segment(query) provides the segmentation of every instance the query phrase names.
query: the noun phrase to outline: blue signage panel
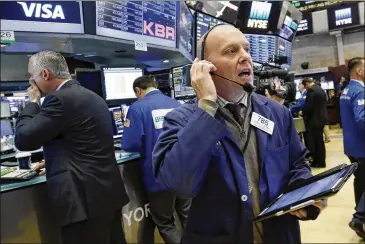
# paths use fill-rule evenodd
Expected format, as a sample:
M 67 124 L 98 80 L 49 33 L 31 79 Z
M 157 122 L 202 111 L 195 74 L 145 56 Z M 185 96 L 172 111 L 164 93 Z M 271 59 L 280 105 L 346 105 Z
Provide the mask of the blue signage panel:
M 144 41 L 148 43 L 176 48 L 176 33 L 178 6 L 178 2 L 172 1 L 104 1 L 96 1 L 96 34 L 111 37 L 136 41 Z
M 72 1 L 3 1 L 5 2 L 0 2 L 1 26 L 3 30 L 23 31 L 42 32 L 69 33 L 83 33 L 83 26 L 82 9 L 80 2 Z M 48 23 L 54 23 L 51 25 Z

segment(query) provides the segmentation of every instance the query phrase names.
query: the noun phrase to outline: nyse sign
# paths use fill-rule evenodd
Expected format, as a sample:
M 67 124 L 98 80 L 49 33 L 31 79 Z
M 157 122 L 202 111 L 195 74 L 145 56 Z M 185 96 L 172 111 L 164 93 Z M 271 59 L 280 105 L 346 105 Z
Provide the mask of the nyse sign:
M 340 26 L 348 24 L 352 24 L 352 21 L 351 8 L 346 8 L 344 9 L 336 10 L 335 12 L 336 26 Z
M 247 27 L 251 28 L 266 29 L 268 28 L 268 20 L 263 20 L 249 19 L 248 22 Z

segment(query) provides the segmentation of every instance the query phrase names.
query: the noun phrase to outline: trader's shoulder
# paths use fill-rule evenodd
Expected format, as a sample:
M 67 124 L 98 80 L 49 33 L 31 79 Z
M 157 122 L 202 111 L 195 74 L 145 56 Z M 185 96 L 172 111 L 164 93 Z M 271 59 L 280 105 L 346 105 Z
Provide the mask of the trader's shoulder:
M 193 99 L 179 106 L 167 114 L 166 116 L 168 119 L 177 120 L 188 121 L 188 118 L 196 111 L 197 107 L 197 99 Z
M 282 104 L 270 98 L 268 98 L 265 96 L 257 94 L 255 94 L 255 98 L 262 104 L 266 104 L 266 105 L 271 111 L 276 120 L 288 121 L 288 120 L 291 115 L 289 109 Z

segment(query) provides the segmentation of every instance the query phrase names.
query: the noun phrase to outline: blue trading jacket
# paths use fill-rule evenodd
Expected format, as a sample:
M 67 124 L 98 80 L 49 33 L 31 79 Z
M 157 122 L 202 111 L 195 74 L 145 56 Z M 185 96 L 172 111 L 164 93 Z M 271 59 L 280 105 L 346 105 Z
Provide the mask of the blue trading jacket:
M 142 158 L 142 162 L 141 163 L 143 178 L 147 191 L 152 192 L 163 190 L 166 189 L 157 183 L 153 176 L 152 165 L 152 154 L 153 148 L 161 131 L 163 120 L 166 113 L 181 105 L 178 101 L 166 96 L 159 91 L 155 90 L 150 92 L 142 99 L 137 101 L 130 106 L 127 115 L 127 123 L 125 123 L 122 140 L 122 149 L 129 152 L 139 152 Z
M 357 158 L 365 158 L 364 146 L 365 147 L 364 139 L 365 141 L 364 130 L 364 86 L 357 81 L 351 80 L 348 86 L 344 90 L 340 98 L 340 105 L 341 119 L 343 128 L 344 146 L 345 155 L 350 156 Z
M 239 244 L 253 244 L 252 205 L 247 179 L 244 158 L 233 135 L 226 127 L 224 120 L 217 114 L 215 118 L 199 108 L 196 102 L 191 104 L 185 104 L 170 113 L 165 117 L 163 130 L 153 152 L 153 163 L 155 176 L 161 184 L 183 196 L 193 198 L 188 221 L 182 243 L 216 244 L 220 243 Z M 253 111 L 275 123 L 274 130 L 272 136 L 258 129 L 254 130 L 256 134 L 259 157 L 260 178 L 259 183 L 261 206 L 261 210 L 290 184 L 311 176 L 310 168 L 304 161 L 306 150 L 300 140 L 296 130 L 289 110 L 277 102 L 257 94 L 252 94 Z M 298 219 L 290 214 L 264 221 L 264 243 L 301 243 Z

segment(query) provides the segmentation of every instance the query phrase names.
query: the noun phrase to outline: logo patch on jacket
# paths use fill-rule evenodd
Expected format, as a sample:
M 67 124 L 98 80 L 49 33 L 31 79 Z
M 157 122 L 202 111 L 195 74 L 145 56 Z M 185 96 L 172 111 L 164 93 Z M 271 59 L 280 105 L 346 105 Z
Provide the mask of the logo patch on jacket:
M 162 129 L 163 125 L 163 121 L 165 116 L 168 112 L 172 111 L 174 109 L 159 109 L 157 110 L 153 110 L 152 113 L 152 118 L 154 123 L 155 129 Z
M 360 99 L 358 100 L 357 101 L 358 105 L 361 106 L 361 105 L 365 105 L 364 99 Z
M 124 123 L 124 127 L 130 128 L 128 127 L 130 127 L 130 120 L 129 119 L 125 119 Z

